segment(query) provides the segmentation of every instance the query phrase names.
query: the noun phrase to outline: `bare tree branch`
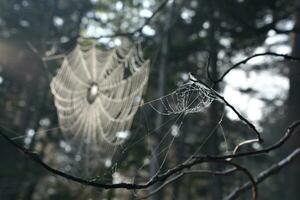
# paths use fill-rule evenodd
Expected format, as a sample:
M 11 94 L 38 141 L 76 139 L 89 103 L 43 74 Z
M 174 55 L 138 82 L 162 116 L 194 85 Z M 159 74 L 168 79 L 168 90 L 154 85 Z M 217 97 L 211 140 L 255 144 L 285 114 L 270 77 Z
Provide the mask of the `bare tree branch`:
M 272 52 L 266 52 L 264 53 L 255 54 L 251 56 L 250 56 L 239 62 L 235 64 L 224 72 L 222 76 L 218 79 L 214 81 L 213 80 L 213 85 L 214 85 L 222 81 L 228 73 L 232 71 L 232 70 L 237 68 L 241 66 L 239 65 L 245 64 L 250 60 L 257 57 L 266 56 L 280 57 L 287 60 L 291 60 L 300 61 L 300 58 L 292 56 L 285 54 L 280 54 Z
M 253 199 L 257 199 L 257 185 L 268 177 L 278 172 L 279 170 L 292 161 L 295 156 L 300 153 L 300 148 L 297 149 L 285 159 L 266 170 L 261 173 L 255 178 L 250 174 L 249 170 L 232 161 L 233 158 L 256 156 L 266 154 L 281 147 L 287 140 L 291 138 L 296 131 L 299 126 L 300 128 L 300 119 L 290 125 L 283 136 L 278 141 L 271 145 L 260 150 L 256 150 L 236 153 L 237 149 L 231 154 L 221 155 L 194 155 L 180 164 L 164 172 L 161 172 L 150 178 L 150 180 L 144 183 L 129 183 L 125 182 L 119 183 L 105 183 L 94 180 L 89 180 L 60 171 L 50 166 L 41 159 L 37 153 L 28 150 L 7 136 L 4 129 L 0 128 L 0 136 L 29 158 L 51 173 L 58 176 L 77 183 L 97 188 L 110 189 L 116 189 L 121 188 L 130 190 L 145 189 L 157 183 L 161 184 L 158 188 L 148 195 L 149 196 L 160 190 L 167 185 L 172 183 L 187 174 L 196 173 L 206 173 L 216 175 L 225 175 L 237 171 L 241 171 L 248 177 L 250 181 L 235 189 L 228 197 L 229 199 L 238 197 L 237 196 L 242 192 L 252 187 L 252 193 Z M 260 56 L 264 56 L 269 55 L 283 58 L 289 60 L 293 60 L 300 61 L 300 58 L 298 58 L 287 55 L 270 52 L 253 55 L 237 63 L 231 67 L 217 80 L 212 83 L 216 84 L 222 81 L 227 74 L 232 70 L 247 62 L 253 58 Z M 228 170 L 222 171 L 218 171 L 188 170 L 192 167 L 204 163 L 213 163 L 229 165 L 235 167 Z M 245 118 L 222 96 L 215 91 L 216 96 L 237 114 L 238 117 L 245 123 L 256 133 L 258 142 L 262 141 L 261 135 L 257 130 L 255 126 Z M 165 6 L 168 1 L 164 1 L 153 14 L 153 16 L 143 24 L 147 25 L 154 16 Z M 214 91 L 209 85 L 199 80 L 194 80 L 195 82 L 199 82 Z M 255 142 L 257 140 L 252 140 L 241 144 L 236 147 L 238 148 L 244 144 Z M 139 29 L 138 31 L 142 30 L 141 26 Z
M 282 137 L 275 143 L 274 144 L 260 150 L 255 151 L 243 152 L 240 153 L 217 156 L 212 156 L 208 155 L 202 156 L 204 155 L 196 155 L 192 157 L 196 158 L 208 158 L 206 157 L 213 159 L 229 159 L 242 157 L 251 156 L 257 156 L 263 154 L 269 153 L 269 152 L 279 148 L 280 147 L 291 137 L 300 125 L 300 120 L 293 122 L 288 128 L 283 137 Z
M 227 170 L 221 171 L 202 170 L 190 170 L 182 172 L 172 177 L 163 183 L 163 184 L 147 195 L 142 197 L 139 197 L 139 199 L 146 199 L 158 192 L 165 187 L 170 184 L 176 181 L 186 175 L 195 174 L 195 173 L 200 174 L 220 175 L 227 175 L 232 173 L 238 170 L 236 169 L 238 168 L 234 167 Z
M 137 33 L 141 33 L 144 27 L 148 25 L 149 25 L 152 20 L 167 4 L 169 0 L 164 0 L 153 12 L 151 16 L 145 20 L 143 24 L 141 26 L 130 32 L 119 32 L 109 35 L 104 35 L 93 37 L 88 37 L 89 39 L 93 39 L 110 38 L 122 36 L 131 36 Z
M 291 163 L 296 156 L 300 154 L 300 148 L 297 148 L 289 155 L 285 158 L 279 162 L 273 165 L 269 168 L 263 171 L 256 177 L 255 178 L 255 183 L 258 184 L 262 182 L 266 179 L 275 174 L 280 172 L 284 167 Z M 225 199 L 227 200 L 231 200 L 235 199 L 243 192 L 244 192 L 250 188 L 251 188 L 251 182 L 247 182 L 241 186 L 234 189 Z
M 198 82 L 204 85 L 212 91 L 223 103 L 227 106 L 237 115 L 239 119 L 248 125 L 248 127 L 254 131 L 257 137 L 257 142 L 263 142 L 263 140 L 260 133 L 259 132 L 253 124 L 239 113 L 236 108 L 229 103 L 224 97 L 217 92 L 211 87 L 207 84 L 199 79 L 199 80 L 191 78 L 191 81 L 196 82 Z
M 110 184 L 102 183 L 95 181 L 91 181 L 75 176 L 65 173 L 59 170 L 53 168 L 40 159 L 39 154 L 29 151 L 12 140 L 5 134 L 0 129 L 0 135 L 7 141 L 17 149 L 48 171 L 54 174 L 67 179 L 81 184 L 98 188 L 110 189 L 114 189 L 121 188 L 132 190 L 139 189 L 144 189 L 156 183 L 165 181 L 173 175 L 179 173 L 185 169 L 188 169 L 198 164 L 206 162 L 222 163 L 226 162 L 226 159 L 231 158 L 243 157 L 250 156 L 255 156 L 267 153 L 278 148 L 284 144 L 293 134 L 298 126 L 300 126 L 300 120 L 292 124 L 288 129 L 285 134 L 278 142 L 274 144 L 269 147 L 262 150 L 227 155 L 217 156 L 212 156 L 208 155 L 204 156 L 194 156 L 190 159 L 163 173 L 156 176 L 152 178 L 147 182 L 143 184 L 129 183 L 125 183 Z

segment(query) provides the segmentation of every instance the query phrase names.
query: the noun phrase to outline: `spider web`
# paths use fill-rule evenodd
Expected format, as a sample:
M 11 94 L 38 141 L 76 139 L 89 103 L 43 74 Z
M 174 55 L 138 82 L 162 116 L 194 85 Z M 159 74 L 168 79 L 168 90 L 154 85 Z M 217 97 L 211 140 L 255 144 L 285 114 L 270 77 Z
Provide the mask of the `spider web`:
M 162 133 L 161 139 L 153 149 L 148 149 L 144 154 L 145 159 L 140 165 L 139 170 L 146 170 L 149 166 L 149 159 L 155 156 L 160 156 L 163 158 L 159 164 L 158 174 L 166 162 L 175 140 L 181 130 L 185 116 L 190 113 L 200 112 L 204 109 L 209 106 L 211 102 L 217 99 L 213 92 L 200 83 L 188 83 L 181 86 L 173 92 L 157 99 L 145 103 L 139 107 L 140 112 L 136 118 L 141 120 L 136 124 L 145 124 L 149 120 L 145 116 L 143 121 L 142 112 L 148 112 L 152 109 L 159 114 L 167 115 L 168 119 L 159 127 L 154 128 L 150 126 L 145 129 L 138 127 L 133 128 L 130 132 L 130 136 L 137 136 L 132 140 L 128 141 L 124 140 L 124 142 L 117 145 L 111 145 L 103 142 L 101 146 L 95 146 L 97 141 L 91 144 L 92 138 L 87 134 L 85 139 L 83 135 L 78 135 L 75 138 L 68 132 L 60 137 L 59 150 L 53 147 L 49 150 L 54 157 L 59 158 L 59 162 L 55 160 L 53 161 L 49 160 L 50 165 L 57 166 L 59 169 L 75 175 L 79 175 L 86 177 L 92 177 L 95 179 L 103 181 L 109 181 L 111 176 L 118 174 L 119 164 L 123 162 L 123 157 L 131 154 L 136 151 L 139 145 L 144 145 L 153 134 L 158 131 Z M 56 132 L 58 135 L 60 126 L 49 129 L 42 130 L 36 133 L 41 138 L 49 133 Z M 164 109 L 161 113 L 155 107 L 162 103 Z M 172 126 L 177 126 L 177 134 L 172 133 Z M 14 140 L 23 139 L 28 136 L 13 137 Z M 146 132 L 146 134 L 141 134 L 138 132 Z M 133 176 L 132 182 L 137 177 Z M 100 173 L 99 177 L 94 175 Z M 153 154 L 157 151 L 159 152 L 155 155 Z
M 115 168 L 112 160 L 115 154 L 119 154 L 120 147 L 130 135 L 130 129 L 135 115 L 141 102 L 143 93 L 147 83 L 149 74 L 149 60 L 144 60 L 140 44 L 134 45 L 123 45 L 107 51 L 100 51 L 95 44 L 89 45 L 78 45 L 70 53 L 65 56 L 61 68 L 51 82 L 51 91 L 55 98 L 55 105 L 57 109 L 60 128 L 64 134 L 63 146 L 68 149 L 68 158 L 65 158 L 67 165 L 74 165 L 74 167 L 70 167 L 75 174 L 84 171 L 87 176 L 93 173 L 94 169 L 103 166 Z M 74 159 L 77 161 L 73 164 Z
M 55 105 L 57 109 L 60 126 L 63 132 L 71 134 L 73 138 L 80 137 L 86 139 L 88 143 L 97 142 L 101 145 L 104 143 L 111 145 L 117 145 L 123 142 L 123 138 L 118 133 L 128 130 L 131 126 L 133 118 L 137 110 L 143 91 L 148 80 L 149 66 L 149 62 L 142 59 L 139 46 L 116 48 L 106 52 L 99 51 L 95 45 L 84 47 L 77 45 L 65 58 L 61 67 L 57 75 L 53 79 L 51 83 L 51 90 L 55 98 Z M 93 146 L 100 146 L 97 143 Z
M 107 182 L 114 180 L 129 182 L 139 181 L 139 176 L 132 174 L 124 178 L 121 171 L 126 163 L 133 162 L 132 158 L 137 152 L 143 155 L 137 166 L 137 171 L 148 172 L 151 159 L 156 156 L 162 157 L 158 164 L 156 174 L 160 173 L 164 166 L 168 165 L 169 157 L 176 139 L 181 133 L 184 119 L 188 114 L 201 112 L 217 99 L 214 92 L 202 84 L 190 82 L 181 86 L 171 93 L 157 99 L 141 104 L 141 97 L 147 84 L 149 72 L 149 62 L 142 59 L 141 46 L 127 47 L 121 47 L 108 51 L 100 51 L 94 46 L 83 46 L 79 45 L 65 57 L 61 68 L 51 84 L 51 90 L 55 97 L 55 105 L 58 111 L 59 127 L 46 128 L 35 132 L 39 140 L 43 140 L 49 133 L 56 134 L 59 142 L 55 145 L 49 145 L 44 153 L 47 157 L 43 158 L 49 165 L 76 176 Z M 153 127 L 149 118 L 143 115 L 143 112 L 150 113 L 153 111 L 165 116 L 167 120 L 159 127 Z M 157 132 L 161 132 L 160 141 L 151 149 L 149 139 Z M 13 137 L 14 140 L 26 139 L 29 135 Z M 96 85 L 96 96 L 91 92 L 94 84 Z M 106 71 L 97 66 L 104 63 Z M 106 122 L 104 127 L 97 117 Z M 100 129 L 100 125 L 105 128 Z M 101 102 L 104 106 L 100 106 Z
M 152 101 L 148 103 L 155 111 L 162 115 L 168 115 L 184 113 L 183 114 L 195 113 L 200 112 L 211 104 L 217 98 L 212 90 L 200 83 L 188 83 L 181 86 L 177 89 L 171 93 Z

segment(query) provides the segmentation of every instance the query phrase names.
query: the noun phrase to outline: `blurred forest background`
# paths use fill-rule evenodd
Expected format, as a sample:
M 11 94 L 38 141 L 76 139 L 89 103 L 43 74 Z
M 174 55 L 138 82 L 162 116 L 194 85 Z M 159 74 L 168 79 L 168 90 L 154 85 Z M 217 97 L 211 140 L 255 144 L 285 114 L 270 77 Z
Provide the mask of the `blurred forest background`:
M 171 1 L 145 0 L 38 0 L 0 0 L 0 120 L 1 130 L 6 130 L 11 136 L 26 135 L 17 141 L 28 149 L 37 151 L 48 163 L 64 162 L 53 153 L 55 148 L 63 148 L 59 129 L 49 130 L 58 127 L 57 116 L 49 86 L 50 81 L 60 66 L 61 59 L 43 59 L 70 51 L 79 37 L 95 39 L 105 50 L 121 44 L 123 37 L 133 41 L 141 41 L 144 48 L 145 57 L 151 59 L 151 73 L 145 98 L 146 102 L 169 93 L 188 80 L 188 72 L 203 80 L 208 80 L 206 66 L 209 56 L 210 60 L 209 70 L 214 80 L 233 64 L 250 55 L 268 51 L 300 57 L 300 3 L 296 0 L 175 0 Z M 264 145 L 270 144 L 280 138 L 289 124 L 300 117 L 300 63 L 264 56 L 255 59 L 232 72 L 215 88 L 263 132 Z M 142 143 L 133 147 L 133 151 L 118 165 L 118 171 L 125 179 L 135 176 L 150 177 L 157 169 L 154 158 L 149 156 L 145 158 L 143 153 L 160 141 L 163 133 L 170 132 L 175 138 L 170 152 L 166 158 L 165 169 L 182 162 L 203 144 L 202 154 L 220 154 L 226 152 L 226 146 L 222 134 L 225 134 L 229 151 L 238 143 L 253 136 L 245 125 L 231 112 L 227 110 L 215 134 L 203 143 L 222 115 L 224 104 L 214 103 L 211 107 L 204 112 L 188 115 L 180 123 L 175 121 L 165 126 L 161 126 L 168 119 L 150 109 L 137 114 L 132 129 L 143 135 L 148 131 L 140 125 L 141 121 L 156 130 L 151 137 L 151 142 L 145 139 Z M 133 192 L 122 190 L 107 191 L 81 186 L 51 175 L 46 171 L 21 154 L 5 141 L 0 138 L 0 199 L 7 200 L 56 199 L 135 199 Z M 154 200 L 163 199 L 222 199 L 236 186 L 246 180 L 239 174 L 222 177 L 195 174 L 182 178 L 150 198 Z M 300 199 L 299 181 L 300 177 L 300 159 L 259 185 L 259 199 Z M 240 159 L 238 162 L 249 168 L 252 173 L 256 174 L 282 158 L 300 145 L 300 135 L 298 134 L 281 149 L 259 158 Z M 140 171 L 141 161 L 148 159 L 147 166 Z M 46 134 L 35 134 L 42 130 L 48 130 Z M 249 193 L 240 198 L 244 199 L 250 198 Z M 216 169 L 221 169 L 225 166 L 211 166 Z M 247 148 L 261 148 L 258 144 Z M 102 165 L 99 175 L 104 174 Z M 152 17 L 158 7 L 158 12 Z

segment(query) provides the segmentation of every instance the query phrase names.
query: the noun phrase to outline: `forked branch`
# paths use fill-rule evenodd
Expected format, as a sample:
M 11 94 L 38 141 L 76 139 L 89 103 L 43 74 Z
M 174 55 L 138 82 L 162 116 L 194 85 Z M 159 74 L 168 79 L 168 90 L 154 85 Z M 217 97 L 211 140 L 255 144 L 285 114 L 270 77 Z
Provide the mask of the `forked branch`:
M 244 59 L 238 62 L 225 71 L 217 80 L 211 80 L 213 83 L 215 85 L 223 81 L 223 80 L 228 74 L 228 73 L 244 64 L 245 64 L 249 61 L 257 57 L 266 56 L 279 57 L 285 59 L 285 60 L 300 61 L 300 58 L 293 56 L 285 54 L 280 54 L 272 52 L 267 52 L 263 53 L 255 54 Z M 209 70 L 207 70 L 208 72 L 209 74 Z
M 131 190 L 137 190 L 146 189 L 154 184 L 159 183 L 162 185 L 156 189 L 158 191 L 165 186 L 177 180 L 186 174 L 195 173 L 197 171 L 188 171 L 194 166 L 204 163 L 215 163 L 229 165 L 233 166 L 234 168 L 224 171 L 205 171 L 208 173 L 215 175 L 226 175 L 235 171 L 241 171 L 246 174 L 250 181 L 235 189 L 228 197 L 228 199 L 233 199 L 235 198 L 244 191 L 252 187 L 253 195 L 253 199 L 257 198 L 257 185 L 268 177 L 276 173 L 289 163 L 293 161 L 294 157 L 300 153 L 300 148 L 296 149 L 293 153 L 278 163 L 272 166 L 268 169 L 259 174 L 256 178 L 253 178 L 247 169 L 232 161 L 235 158 L 256 156 L 263 155 L 280 148 L 287 140 L 291 138 L 300 126 L 300 119 L 290 125 L 283 136 L 275 143 L 267 147 L 260 150 L 256 150 L 245 152 L 240 152 L 223 155 L 195 155 L 182 163 L 164 172 L 160 172 L 155 176 L 150 178 L 150 180 L 144 183 L 127 183 L 125 182 L 113 184 L 89 180 L 60 171 L 50 166 L 41 159 L 37 153 L 31 152 L 8 137 L 4 130 L 0 128 L 0 136 L 29 158 L 51 173 L 58 176 L 77 183 L 98 188 L 109 189 L 114 189 L 121 188 Z M 268 52 L 266 53 L 253 55 L 234 65 L 225 72 L 218 80 L 214 81 L 214 84 L 221 82 L 230 71 L 245 63 L 255 57 L 268 55 L 280 57 L 287 59 L 300 61 L 300 58 L 296 58 L 291 56 Z M 241 120 L 247 124 L 250 128 L 254 130 L 257 135 L 258 141 L 262 141 L 261 134 L 257 131 L 255 126 L 245 118 L 223 97 L 220 94 L 216 93 L 217 97 L 220 99 L 238 115 Z M 199 81 L 207 87 L 211 88 L 206 84 Z
M 255 184 L 257 185 L 262 182 L 266 179 L 275 174 L 280 172 L 285 166 L 289 164 L 294 160 L 296 156 L 300 154 L 300 148 L 297 148 L 290 154 L 279 162 L 273 165 L 267 169 L 258 174 L 257 178 L 256 176 L 255 179 Z M 251 188 L 252 182 L 247 182 L 242 185 L 234 189 L 225 199 L 227 200 L 231 200 L 235 199 L 242 193 Z
M 8 142 L 25 155 L 51 173 L 67 179 L 81 184 L 98 188 L 111 189 L 123 188 L 128 190 L 145 189 L 156 183 L 163 183 L 174 175 L 179 174 L 184 170 L 189 169 L 194 166 L 203 163 L 226 163 L 238 167 L 235 163 L 227 160 L 228 158 L 232 158 L 252 156 L 256 156 L 267 153 L 280 147 L 293 135 L 296 130 L 300 125 L 300 121 L 297 121 L 290 125 L 285 134 L 279 141 L 272 145 L 268 147 L 258 151 L 253 151 L 241 153 L 225 155 L 217 156 L 203 155 L 205 156 L 194 156 L 190 159 L 165 172 L 158 175 L 147 182 L 143 184 L 129 183 L 124 183 L 110 184 L 102 183 L 95 181 L 91 181 L 75 176 L 69 174 L 53 168 L 44 162 L 39 156 L 39 155 L 26 149 L 18 144 L 7 136 L 1 129 L 0 131 L 0 135 Z M 249 174 L 240 168 L 250 179 L 251 174 Z M 257 189 L 253 189 L 254 193 Z

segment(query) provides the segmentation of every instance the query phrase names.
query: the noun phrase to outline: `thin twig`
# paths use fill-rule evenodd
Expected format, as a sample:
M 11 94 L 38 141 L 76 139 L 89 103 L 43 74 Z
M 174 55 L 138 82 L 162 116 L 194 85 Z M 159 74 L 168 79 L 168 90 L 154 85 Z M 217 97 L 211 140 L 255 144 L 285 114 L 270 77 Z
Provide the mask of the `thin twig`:
M 166 6 L 169 0 L 164 0 L 153 12 L 151 16 L 145 20 L 143 24 L 141 26 L 130 32 L 119 32 L 109 35 L 102 35 L 94 37 L 87 37 L 90 39 L 95 39 L 108 38 L 112 38 L 122 36 L 131 36 L 137 33 L 141 33 L 144 27 L 150 24 L 151 20 Z
M 215 95 L 225 103 L 225 105 L 229 107 L 239 118 L 241 120 L 247 124 L 249 128 L 253 130 L 255 133 L 257 137 L 258 141 L 259 142 L 263 142 L 263 140 L 260 133 L 259 132 L 253 124 L 239 113 L 234 106 L 231 105 L 223 96 L 216 92 L 215 91 Z
M 251 140 L 247 140 L 242 142 L 237 145 L 236 146 L 233 151 L 233 154 L 236 154 L 238 150 L 239 150 L 241 146 L 243 146 L 247 144 L 251 144 L 259 142 L 257 139 L 249 139 Z
M 275 174 L 279 172 L 280 172 L 281 169 L 291 163 L 296 156 L 300 154 L 300 148 L 297 148 L 289 155 L 285 158 L 279 162 L 273 165 L 269 168 L 261 172 L 255 179 L 255 181 L 256 185 L 257 185 L 262 182 L 266 179 Z M 226 200 L 232 200 L 237 198 L 241 193 L 246 191 L 247 190 L 251 187 L 251 182 L 247 182 L 244 184 L 234 189 L 226 198 Z
M 165 187 L 166 186 L 176 181 L 184 176 L 188 174 L 201 173 L 209 174 L 214 175 L 220 175 L 225 176 L 223 175 L 228 175 L 236 171 L 240 171 L 242 172 L 249 178 L 250 182 L 250 186 L 252 186 L 252 198 L 255 200 L 257 199 L 257 187 L 254 179 L 250 172 L 245 168 L 238 164 L 230 161 L 224 160 L 210 160 L 208 161 L 204 161 L 207 163 L 219 163 L 228 164 L 234 166 L 234 167 L 227 170 L 221 171 L 201 170 L 192 170 L 181 172 L 176 175 L 173 177 L 172 177 L 166 181 L 161 185 L 153 191 L 147 195 L 142 197 L 137 198 L 140 199 L 146 199 L 155 194 Z
M 190 170 L 181 172 L 173 177 L 164 182 L 163 184 L 147 195 L 142 197 L 139 197 L 139 199 L 146 199 L 158 192 L 166 186 L 176 181 L 186 175 L 195 174 L 202 174 L 219 175 L 228 175 L 236 171 L 238 169 L 235 167 L 229 169 L 221 171 L 203 170 Z
M 55 169 L 51 167 L 43 161 L 41 159 L 38 154 L 30 151 L 21 146 L 11 139 L 5 134 L 4 134 L 0 128 L 0 135 L 18 150 L 48 171 L 54 174 L 64 178 L 81 184 L 98 188 L 109 189 L 113 189 L 122 188 L 130 190 L 141 189 L 145 189 L 156 183 L 161 182 L 165 182 L 169 178 L 175 174 L 182 172 L 184 169 L 188 169 L 198 164 L 206 162 L 213 162 L 217 163 L 232 162 L 225 159 L 232 158 L 259 155 L 276 149 L 283 145 L 286 141 L 288 139 L 292 136 L 297 127 L 300 125 L 300 121 L 296 121 L 289 127 L 285 134 L 278 142 L 271 146 L 262 150 L 243 153 L 234 154 L 221 156 L 208 156 L 210 155 L 202 156 L 194 156 L 190 159 L 180 164 L 173 168 L 168 170 L 164 173 L 158 175 L 144 184 L 128 183 L 123 182 L 123 183 L 110 184 L 102 183 L 94 181 L 90 181 L 82 178 L 65 173 L 59 170 Z
M 300 125 L 300 120 L 293 122 L 288 128 L 283 137 L 280 138 L 277 142 L 270 146 L 260 150 L 254 151 L 245 152 L 233 154 L 225 155 L 218 156 L 220 155 L 215 156 L 201 155 L 196 155 L 192 157 L 194 158 L 206 158 L 208 157 L 214 159 L 226 159 L 243 157 L 250 156 L 257 156 L 263 154 L 269 153 L 269 152 L 279 148 L 280 147 L 292 136 L 296 130 Z
M 210 55 L 208 55 L 206 66 L 206 70 L 208 79 L 212 82 L 216 82 L 215 81 L 211 74 L 209 69 L 211 60 Z
M 58 55 L 45 56 L 41 59 L 44 61 L 48 61 L 60 59 L 62 59 L 66 56 L 63 54 L 56 54 Z
M 225 71 L 219 79 L 215 81 L 213 81 L 214 85 L 222 81 L 229 72 L 237 68 L 241 66 L 239 65 L 245 64 L 252 59 L 258 57 L 263 56 L 267 56 L 267 55 L 275 57 L 279 57 L 283 58 L 287 60 L 291 60 L 300 61 L 300 58 L 292 56 L 285 54 L 280 54 L 272 52 L 267 52 L 263 53 L 255 54 L 246 58 L 235 64 L 231 67 Z
M 240 120 L 247 124 L 249 128 L 253 130 L 257 136 L 258 142 L 263 142 L 263 140 L 260 133 L 259 132 L 253 124 L 239 113 L 236 108 L 229 103 L 222 95 L 217 92 L 211 87 L 207 84 L 199 79 L 194 79 L 192 75 L 190 78 L 191 81 L 200 83 L 206 87 L 216 95 L 220 100 L 236 114 Z

